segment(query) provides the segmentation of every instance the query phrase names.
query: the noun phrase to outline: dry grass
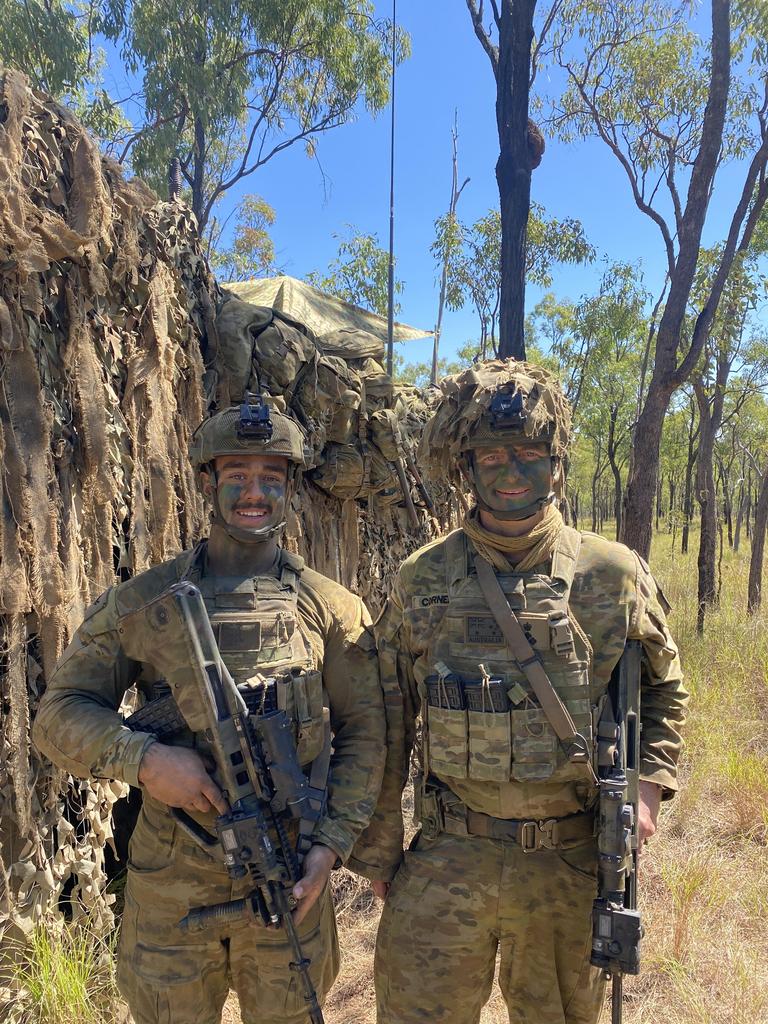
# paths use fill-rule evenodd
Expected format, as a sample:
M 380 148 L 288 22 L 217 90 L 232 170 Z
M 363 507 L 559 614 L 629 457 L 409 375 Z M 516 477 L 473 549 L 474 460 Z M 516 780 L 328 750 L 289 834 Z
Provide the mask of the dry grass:
M 687 558 L 672 552 L 668 536 L 655 540 L 653 556 L 655 571 L 674 609 L 669 621 L 681 648 L 686 678 L 692 697 L 686 749 L 681 766 L 682 793 L 663 808 L 661 828 L 642 859 L 641 902 L 646 926 L 641 977 L 626 983 L 625 1024 L 760 1024 L 768 1019 L 768 617 L 765 612 L 749 621 L 745 613 L 748 548 L 736 555 L 725 553 L 721 607 L 708 615 L 704 640 L 696 637 L 696 537 Z M 364 881 L 342 870 L 334 879 L 342 954 L 342 971 L 324 1012 L 328 1024 L 374 1024 L 373 953 L 379 911 Z M 482 1017 L 482 1024 L 506 1024 L 508 1018 L 497 988 Z M 239 1024 L 238 1006 L 233 995 L 225 1010 L 225 1024 Z M 59 1024 L 56 1016 L 38 1019 L 41 1024 Z
M 692 536 L 689 556 L 672 553 L 670 538 L 663 535 L 654 541 L 653 567 L 673 608 L 670 622 L 681 649 L 692 700 L 681 769 L 683 791 L 663 808 L 661 829 L 643 857 L 640 895 L 646 928 L 641 977 L 626 982 L 625 1024 L 761 1024 L 768 1016 L 768 613 L 748 621 L 745 608 L 749 549 L 724 556 L 722 606 L 708 615 L 704 639 L 696 637 L 696 537 Z M 342 875 L 343 902 L 339 929 L 344 952 L 343 970 L 326 1009 L 327 1024 L 373 1024 L 375 1017 L 372 978 L 372 954 L 378 910 L 371 905 L 360 882 Z M 497 989 L 484 1011 L 481 1024 L 508 1024 L 506 1011 Z

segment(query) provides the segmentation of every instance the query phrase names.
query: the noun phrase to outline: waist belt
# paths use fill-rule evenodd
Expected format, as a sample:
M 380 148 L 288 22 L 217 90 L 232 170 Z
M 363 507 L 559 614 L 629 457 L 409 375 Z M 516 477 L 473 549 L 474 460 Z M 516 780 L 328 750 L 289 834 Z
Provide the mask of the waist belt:
M 595 812 L 583 812 L 560 818 L 537 820 L 502 819 L 468 809 L 463 803 L 442 800 L 441 831 L 456 836 L 479 836 L 519 843 L 524 853 L 535 852 L 541 850 L 555 850 L 576 842 L 588 840 L 595 835 Z

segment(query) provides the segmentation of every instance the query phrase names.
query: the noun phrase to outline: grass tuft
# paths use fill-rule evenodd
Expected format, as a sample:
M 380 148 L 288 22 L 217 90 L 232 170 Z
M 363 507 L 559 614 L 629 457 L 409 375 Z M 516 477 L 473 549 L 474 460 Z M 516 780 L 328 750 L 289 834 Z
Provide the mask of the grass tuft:
M 73 927 L 38 926 L 30 935 L 24 945 L 5 951 L 6 966 L 4 972 L 8 979 L 12 998 L 4 1019 L 11 1024 L 115 1024 L 122 1016 L 114 975 L 114 943 L 98 938 L 83 925 Z

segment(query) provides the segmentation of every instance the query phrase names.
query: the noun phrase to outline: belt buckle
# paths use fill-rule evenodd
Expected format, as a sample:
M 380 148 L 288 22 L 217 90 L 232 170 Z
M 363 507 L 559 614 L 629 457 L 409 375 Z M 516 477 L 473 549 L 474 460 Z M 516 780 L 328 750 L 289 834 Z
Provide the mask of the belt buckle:
M 541 850 L 553 850 L 557 848 L 557 837 L 558 819 L 548 819 L 540 821 L 526 821 L 521 824 L 520 831 L 520 845 L 524 854 Z
M 520 827 L 520 845 L 524 853 L 534 852 L 539 848 L 538 843 L 538 831 L 539 827 L 536 821 L 524 821 Z

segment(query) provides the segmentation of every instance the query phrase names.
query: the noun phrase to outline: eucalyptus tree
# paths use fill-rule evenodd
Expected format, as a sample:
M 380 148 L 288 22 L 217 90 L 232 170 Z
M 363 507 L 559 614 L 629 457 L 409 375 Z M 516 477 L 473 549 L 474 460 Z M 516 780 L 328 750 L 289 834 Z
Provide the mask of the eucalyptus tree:
M 544 139 L 528 117 L 529 91 L 535 77 L 539 53 L 563 0 L 550 0 L 538 25 L 538 38 L 534 39 L 534 20 L 537 0 L 491 0 L 487 9 L 483 0 L 466 0 L 474 32 L 489 60 L 496 84 L 496 116 L 499 146 L 496 174 L 500 200 L 501 235 L 500 240 L 500 263 L 501 285 L 498 315 L 500 324 L 499 355 L 525 359 L 524 305 L 526 278 L 526 234 L 529 224 L 531 172 L 540 162 L 544 147 Z
M 306 278 L 309 283 L 348 302 L 386 317 L 388 309 L 389 252 L 380 246 L 378 238 L 375 234 L 360 232 L 352 225 L 348 225 L 346 235 L 333 235 L 338 241 L 337 255 L 330 263 L 327 273 L 323 274 L 317 271 L 310 272 Z M 395 296 L 403 292 L 403 282 L 395 278 L 393 291 Z M 400 309 L 399 303 L 394 300 L 393 311 L 396 315 Z
M 469 226 L 454 215 L 439 217 L 435 223 L 435 240 L 431 247 L 431 252 L 440 265 L 446 267 L 446 285 L 445 302 L 448 309 L 457 310 L 469 302 L 474 308 L 478 317 L 480 358 L 504 356 L 500 328 L 501 307 L 504 284 L 502 251 L 503 247 L 503 225 L 500 210 L 492 209 Z M 586 237 L 582 224 L 573 217 L 558 218 L 548 217 L 540 204 L 533 203 L 530 207 L 524 273 L 529 281 L 547 289 L 553 284 L 553 269 L 558 264 L 592 262 L 595 257 L 595 250 Z
M 224 193 L 286 149 L 299 143 L 313 156 L 320 134 L 349 121 L 360 101 L 373 113 L 385 105 L 389 96 L 389 61 L 392 27 L 388 20 L 375 18 L 371 0 L 176 0 L 105 0 L 104 33 L 120 44 L 123 60 L 140 84 L 144 113 L 142 123 L 124 139 L 118 158 L 129 158 L 135 171 L 160 188 L 170 159 L 177 155 L 202 234 L 216 202 Z M 408 53 L 408 38 L 400 33 L 397 53 L 401 60 Z
M 388 102 L 393 27 L 389 19 L 376 17 L 373 0 L 173 0 L 23 0 L 0 0 L 0 61 L 21 68 L 40 86 L 84 113 L 105 144 L 105 149 L 164 195 L 170 160 L 179 158 L 182 177 L 203 238 L 216 205 L 226 192 L 291 146 L 302 145 L 310 157 L 315 156 L 320 135 L 351 120 L 362 105 L 374 114 Z M 123 62 L 127 96 L 109 98 L 102 86 L 103 46 L 112 43 Z M 400 29 L 395 36 L 396 60 L 401 61 L 409 54 L 409 36 Z
M 0 0 L 0 65 L 24 71 L 34 87 L 46 92 L 74 110 L 89 129 L 103 138 L 111 136 L 126 125 L 125 117 L 104 87 L 103 74 L 106 59 L 99 41 L 103 6 L 100 0 Z
M 689 377 L 699 361 L 726 282 L 736 257 L 746 251 L 768 194 L 766 171 L 768 158 L 768 14 L 763 0 L 711 0 L 711 30 L 709 42 L 699 37 L 692 26 L 694 4 L 654 0 L 565 0 L 547 57 L 565 78 L 565 90 L 552 104 L 548 122 L 566 140 L 596 136 L 621 166 L 637 208 L 658 227 L 667 277 L 658 326 L 648 338 L 653 361 L 648 387 L 634 432 L 642 441 L 642 457 L 636 444 L 626 492 L 624 540 L 645 554 L 649 553 L 663 423 L 672 395 Z M 736 195 L 711 288 L 695 314 L 692 331 L 686 332 L 686 319 L 710 201 L 714 193 L 722 205 L 716 185 L 717 170 L 724 162 L 738 160 L 742 181 Z

